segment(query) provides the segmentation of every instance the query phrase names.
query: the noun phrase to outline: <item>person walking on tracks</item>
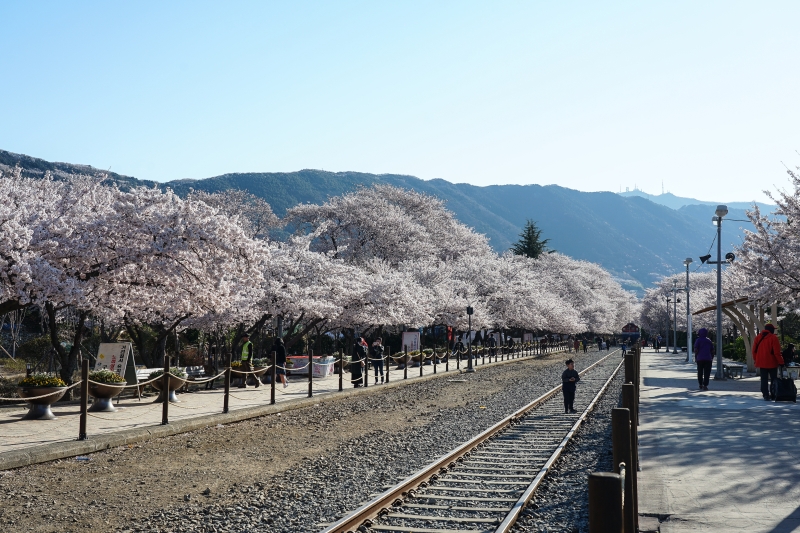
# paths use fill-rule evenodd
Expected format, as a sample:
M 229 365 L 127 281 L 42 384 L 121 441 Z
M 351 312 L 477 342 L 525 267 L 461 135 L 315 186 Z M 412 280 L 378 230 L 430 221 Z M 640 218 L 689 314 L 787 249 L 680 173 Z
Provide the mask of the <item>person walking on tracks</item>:
M 712 342 L 708 337 L 708 330 L 702 327 L 698 332 L 698 337 L 694 345 L 695 360 L 697 367 L 697 377 L 700 390 L 708 390 L 708 386 L 710 377 L 714 351 L 714 346 Z
M 574 403 L 577 382 L 580 381 L 580 377 L 578 373 L 574 368 L 574 362 L 571 358 L 566 361 L 567 369 L 562 374 L 562 391 L 564 398 L 565 414 L 575 414 Z
M 776 335 L 774 334 L 775 328 L 772 324 L 766 324 L 764 328 L 758 335 L 754 341 L 752 351 L 755 366 L 760 369 L 761 381 L 761 390 L 764 400 L 769 401 L 773 399 L 771 391 L 771 384 L 775 383 L 777 376 L 777 369 L 785 363 L 781 354 L 780 343 Z

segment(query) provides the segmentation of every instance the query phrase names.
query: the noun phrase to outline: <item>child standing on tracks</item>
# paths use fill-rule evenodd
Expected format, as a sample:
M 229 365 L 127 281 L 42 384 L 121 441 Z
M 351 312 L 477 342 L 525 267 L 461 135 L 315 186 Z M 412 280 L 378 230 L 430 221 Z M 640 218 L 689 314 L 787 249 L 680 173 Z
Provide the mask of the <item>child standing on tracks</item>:
M 566 361 L 567 368 L 562 375 L 562 391 L 564 398 L 565 414 L 575 414 L 574 403 L 577 382 L 580 381 L 580 377 L 578 373 L 574 368 L 574 362 L 571 358 Z

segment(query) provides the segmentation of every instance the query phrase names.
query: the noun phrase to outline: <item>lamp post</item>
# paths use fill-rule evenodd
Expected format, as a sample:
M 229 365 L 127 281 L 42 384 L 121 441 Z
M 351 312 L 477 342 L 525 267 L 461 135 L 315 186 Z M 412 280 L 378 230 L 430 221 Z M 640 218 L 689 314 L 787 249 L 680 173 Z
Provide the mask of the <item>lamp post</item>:
M 717 366 L 714 380 L 725 380 L 722 363 L 722 308 L 721 285 L 721 268 L 722 264 L 721 249 L 721 229 L 723 217 L 729 212 L 725 205 L 718 205 L 715 214 L 716 216 L 711 220 L 717 224 L 717 259 L 716 263 L 717 271 L 717 298 L 716 321 L 716 356 Z
M 673 333 L 673 354 L 678 354 L 677 345 L 677 304 L 679 300 L 677 298 L 677 281 L 673 279 L 673 318 L 674 322 Z
M 666 299 L 667 321 L 667 329 L 665 335 L 665 352 L 669 352 L 669 336 L 670 322 L 669 307 L 669 303 L 674 299 L 667 297 Z
M 687 325 L 687 355 L 686 362 L 689 363 L 691 362 L 693 346 L 692 345 L 692 322 L 690 310 L 690 292 L 689 269 L 689 265 L 694 261 L 688 256 L 683 263 L 686 267 L 686 285 L 685 289 L 686 293 L 686 303 Z
M 468 305 L 467 310 L 469 327 L 468 340 L 468 366 L 466 370 L 467 373 L 471 373 L 475 371 L 473 367 L 472 348 L 471 321 L 471 317 L 474 311 L 472 307 Z

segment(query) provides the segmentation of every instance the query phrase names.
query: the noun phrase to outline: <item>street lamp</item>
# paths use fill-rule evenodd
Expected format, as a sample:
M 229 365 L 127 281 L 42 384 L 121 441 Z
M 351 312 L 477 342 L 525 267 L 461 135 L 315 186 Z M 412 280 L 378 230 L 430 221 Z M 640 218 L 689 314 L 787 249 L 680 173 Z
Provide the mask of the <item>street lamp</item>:
M 722 219 L 728 212 L 727 206 L 723 205 L 718 205 L 715 212 L 716 216 L 717 234 L 717 293 L 716 326 L 716 340 L 717 364 L 715 380 L 725 380 L 722 363 L 722 308 L 721 285 L 721 268 L 722 264 L 721 255 L 721 235 Z
M 687 333 L 687 356 L 686 361 L 687 363 L 691 362 L 693 346 L 692 345 L 692 322 L 690 310 L 690 291 L 689 270 L 689 266 L 693 261 L 691 257 L 687 257 L 683 263 L 686 267 L 686 285 L 685 289 L 686 293 Z
M 669 303 L 674 299 L 667 296 L 666 300 L 667 322 L 667 329 L 665 333 L 665 352 L 669 352 L 669 336 L 670 320 L 671 322 L 669 311 Z
M 673 354 L 678 354 L 677 345 L 677 304 L 679 301 L 677 298 L 677 280 L 673 280 L 673 308 L 674 306 L 673 313 L 674 324 L 673 331 Z
M 472 342 L 471 319 L 474 309 L 469 305 L 466 310 L 468 315 L 469 328 L 468 339 L 468 366 L 466 370 L 467 373 L 471 373 L 475 371 L 473 367 L 472 348 L 471 344 Z

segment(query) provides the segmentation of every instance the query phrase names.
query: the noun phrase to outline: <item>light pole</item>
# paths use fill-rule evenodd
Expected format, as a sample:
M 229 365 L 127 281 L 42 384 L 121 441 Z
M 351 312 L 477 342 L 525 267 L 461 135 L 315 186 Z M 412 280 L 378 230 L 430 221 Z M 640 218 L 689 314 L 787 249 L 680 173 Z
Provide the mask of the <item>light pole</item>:
M 677 281 L 673 279 L 673 318 L 674 322 L 673 333 L 673 354 L 678 354 L 677 345 L 677 304 L 679 300 L 677 298 Z
M 669 308 L 669 304 L 672 300 L 672 298 L 667 297 L 666 300 L 667 322 L 667 329 L 665 335 L 665 352 L 669 352 L 669 337 L 670 321 Z
M 687 330 L 687 355 L 686 362 L 689 363 L 691 362 L 693 346 L 692 345 L 692 323 L 690 309 L 690 292 L 689 269 L 689 265 L 694 261 L 688 256 L 683 263 L 686 267 L 686 288 L 685 286 L 686 297 Z
M 467 310 L 469 327 L 468 340 L 468 366 L 466 370 L 467 373 L 475 372 L 473 366 L 472 349 L 471 342 L 472 344 L 471 325 L 471 317 L 474 311 L 472 307 L 468 305 Z
M 716 217 L 712 220 L 716 222 L 717 228 L 717 259 L 716 263 L 717 269 L 717 298 L 716 321 L 716 356 L 717 366 L 714 380 L 725 380 L 722 363 L 722 308 L 721 285 L 721 268 L 722 264 L 721 251 L 721 229 L 723 217 L 729 212 L 725 205 L 718 205 L 715 212 Z

